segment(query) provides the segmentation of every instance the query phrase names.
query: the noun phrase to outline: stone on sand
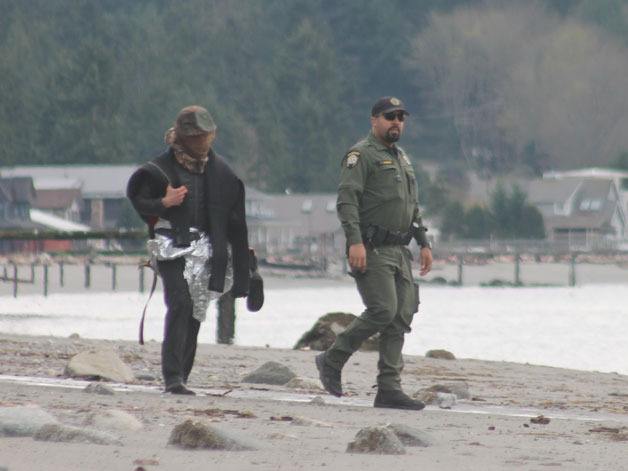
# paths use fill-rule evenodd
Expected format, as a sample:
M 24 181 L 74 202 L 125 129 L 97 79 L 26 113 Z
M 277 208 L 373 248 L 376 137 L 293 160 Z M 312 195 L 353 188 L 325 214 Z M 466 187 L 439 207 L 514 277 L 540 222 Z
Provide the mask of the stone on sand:
M 404 424 L 393 423 L 386 426 L 389 429 L 397 436 L 402 443 L 404 445 L 412 447 L 427 447 L 432 445 L 433 441 L 427 433 L 415 428 Z
M 58 424 L 49 424 L 41 427 L 32 437 L 38 441 L 59 442 L 86 443 L 104 445 L 120 445 L 122 444 L 119 438 L 109 433 L 100 431 Z
M 454 382 L 452 383 L 435 384 L 425 389 L 428 391 L 431 391 L 441 393 L 446 393 L 453 394 L 459 399 L 468 399 L 471 397 L 468 384 L 464 382 Z
M 252 442 L 238 438 L 205 422 L 197 420 L 188 419 L 173 428 L 168 443 L 182 448 L 191 449 L 209 449 L 233 451 L 255 450 L 256 446 Z
M 113 350 L 105 349 L 92 352 L 82 352 L 71 358 L 65 369 L 65 375 L 72 377 L 98 377 L 109 380 L 122 383 L 131 383 L 135 379 L 131 368 L 123 362 Z
M 242 382 L 259 384 L 280 385 L 284 385 L 297 376 L 290 368 L 274 361 L 270 361 L 265 363 L 254 371 L 245 376 L 242 380 Z
M 383 426 L 376 426 L 374 427 L 366 427 L 360 430 L 356 435 L 354 441 L 350 442 L 347 447 L 347 453 L 353 453 L 385 454 L 398 455 L 405 454 L 405 449 L 402 443 L 395 433 L 387 427 Z
M 115 391 L 109 386 L 101 383 L 95 382 L 91 382 L 85 387 L 83 391 L 87 393 L 105 395 L 114 395 Z
M 434 349 L 426 352 L 425 357 L 428 358 L 440 359 L 449 360 L 454 360 L 456 359 L 453 353 L 443 349 Z
M 118 409 L 104 410 L 106 411 L 95 412 L 88 415 L 85 422 L 85 425 L 89 425 L 97 429 L 101 429 L 119 432 L 131 432 L 141 430 L 144 426 L 136 417 L 129 413 Z
M 49 424 L 56 424 L 58 420 L 38 406 L 16 406 L 14 407 L 0 407 L 0 436 L 7 436 L 16 437 L 31 436 L 43 426 Z
M 323 391 L 322 384 L 321 386 L 320 380 L 311 378 L 294 377 L 284 385 L 289 388 L 306 390 L 311 391 Z

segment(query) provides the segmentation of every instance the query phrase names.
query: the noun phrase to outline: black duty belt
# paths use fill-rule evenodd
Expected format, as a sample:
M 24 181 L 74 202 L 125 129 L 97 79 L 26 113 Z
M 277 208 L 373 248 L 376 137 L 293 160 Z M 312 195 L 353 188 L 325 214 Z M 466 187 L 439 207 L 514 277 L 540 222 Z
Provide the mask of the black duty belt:
M 389 230 L 381 226 L 373 225 L 369 225 L 364 228 L 361 231 L 362 238 L 365 244 L 375 247 L 386 246 L 393 246 L 397 245 L 402 246 L 406 246 L 411 242 L 413 235 L 412 231 L 402 232 Z

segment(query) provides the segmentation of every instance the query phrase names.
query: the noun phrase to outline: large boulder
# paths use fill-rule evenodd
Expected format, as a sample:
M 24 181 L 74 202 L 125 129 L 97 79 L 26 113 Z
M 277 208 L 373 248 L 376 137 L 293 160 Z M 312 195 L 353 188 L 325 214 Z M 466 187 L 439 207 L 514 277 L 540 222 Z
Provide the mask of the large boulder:
M 272 361 L 270 361 L 265 363 L 255 370 L 245 376 L 242 380 L 242 382 L 259 384 L 280 385 L 284 385 L 298 376 L 289 368 L 279 363 Z
M 121 383 L 131 383 L 135 381 L 134 375 L 130 367 L 122 361 L 118 355 L 112 350 L 105 349 L 92 352 L 82 352 L 71 358 L 65 369 L 65 375 L 72 377 L 95 377 L 109 380 Z
M 318 351 L 325 351 L 333 344 L 338 334 L 344 331 L 353 320 L 357 317 L 351 313 L 333 312 L 324 315 L 318 319 L 311 329 L 302 335 L 293 348 L 296 349 L 302 349 L 307 348 Z M 375 334 L 363 343 L 360 350 L 367 351 L 377 351 L 379 346 L 379 334 Z

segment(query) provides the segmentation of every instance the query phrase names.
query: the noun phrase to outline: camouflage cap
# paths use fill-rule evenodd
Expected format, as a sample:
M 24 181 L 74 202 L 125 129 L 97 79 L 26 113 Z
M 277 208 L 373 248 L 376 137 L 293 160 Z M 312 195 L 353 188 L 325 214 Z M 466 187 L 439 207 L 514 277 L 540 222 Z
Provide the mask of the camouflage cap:
M 400 99 L 393 97 L 386 96 L 378 99 L 373 106 L 371 110 L 371 116 L 375 117 L 383 113 L 394 111 L 403 111 L 407 115 L 409 115 L 403 103 Z
M 191 136 L 204 134 L 216 131 L 216 124 L 208 111 L 200 106 L 194 105 L 183 108 L 178 114 L 175 123 L 175 130 L 178 136 Z

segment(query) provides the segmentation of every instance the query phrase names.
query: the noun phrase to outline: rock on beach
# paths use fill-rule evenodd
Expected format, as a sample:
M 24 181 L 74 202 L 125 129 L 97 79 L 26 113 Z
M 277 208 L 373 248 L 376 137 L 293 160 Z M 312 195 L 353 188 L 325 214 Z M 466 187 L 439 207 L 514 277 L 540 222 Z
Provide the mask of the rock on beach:
M 113 350 L 104 349 L 91 352 L 82 352 L 71 358 L 65 369 L 65 375 L 72 377 L 97 377 L 121 383 L 132 383 L 135 379 L 134 374 L 129 366 L 125 364 Z
M 241 382 L 258 384 L 283 385 L 294 379 L 297 375 L 289 368 L 279 363 L 272 361 L 270 361 L 265 363 L 254 371 L 245 376 Z

